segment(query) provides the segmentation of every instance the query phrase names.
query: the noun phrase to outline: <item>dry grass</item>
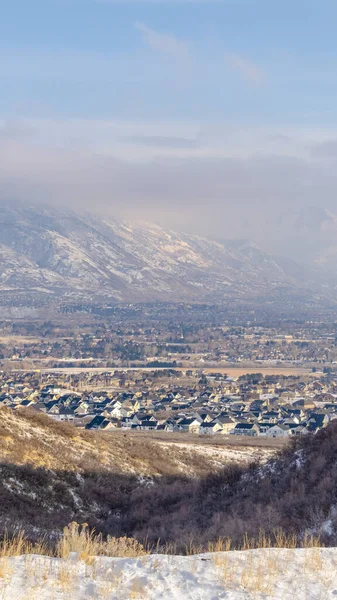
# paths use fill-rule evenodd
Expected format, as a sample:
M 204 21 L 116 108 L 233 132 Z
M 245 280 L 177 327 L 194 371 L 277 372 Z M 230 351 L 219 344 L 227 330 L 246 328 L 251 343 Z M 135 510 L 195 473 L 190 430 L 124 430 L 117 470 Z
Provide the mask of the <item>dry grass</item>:
M 32 554 L 39 555 L 48 555 L 49 553 L 48 547 L 46 545 L 44 539 L 34 544 L 30 543 L 26 538 L 23 531 L 11 537 L 6 533 L 0 543 L 0 559 Z
M 233 456 L 232 460 L 249 462 L 253 451 L 261 453 L 261 458 L 267 458 L 283 445 L 277 441 L 235 439 L 224 436 L 198 436 L 181 434 L 177 435 L 143 432 L 125 432 L 116 430 L 112 432 L 95 432 L 77 429 L 71 424 L 57 422 L 50 417 L 30 409 L 21 409 L 16 410 L 0 408 L 0 461 L 20 465 L 30 465 L 60 471 L 82 472 L 100 469 L 115 473 L 136 473 L 149 476 L 156 475 L 179 475 L 183 473 L 198 476 L 219 470 L 231 460 L 231 454 L 227 449 L 233 451 L 237 448 L 240 452 L 237 456 Z M 204 451 L 206 445 L 208 452 Z
M 125 537 L 117 538 L 109 536 L 104 541 L 101 534 L 96 534 L 94 530 L 89 530 L 87 524 L 80 524 L 73 522 L 63 529 L 63 534 L 57 545 L 56 551 L 56 555 L 63 559 L 68 559 L 71 553 L 79 554 L 79 558 L 85 562 L 90 562 L 93 558 L 98 556 L 121 557 L 136 557 L 148 554 L 143 545 L 134 539 Z
M 5 560 L 13 557 L 26 556 L 55 557 L 65 560 L 69 558 L 71 554 L 76 554 L 80 560 L 90 565 L 99 557 L 131 558 L 144 557 L 153 554 L 159 554 L 172 555 L 176 554 L 176 548 L 174 544 L 168 544 L 161 546 L 159 541 L 157 545 L 150 548 L 146 547 L 134 538 L 108 536 L 105 540 L 101 534 L 97 534 L 94 530 L 90 530 L 86 523 L 82 524 L 71 522 L 64 530 L 58 541 L 54 550 L 47 546 L 43 539 L 34 544 L 29 542 L 22 531 L 11 538 L 6 534 L 0 543 L 0 578 Z M 299 548 L 320 550 L 322 544 L 319 536 L 306 535 L 301 539 L 293 535 L 287 535 L 281 530 L 275 530 L 272 536 L 268 536 L 261 530 L 257 538 L 250 538 L 246 533 L 240 544 L 234 544 L 230 538 L 220 538 L 213 542 L 209 542 L 205 551 L 204 545 L 198 545 L 192 540 L 186 545 L 185 556 L 191 556 L 207 552 L 212 554 L 227 553 L 234 550 L 241 552 L 258 549 L 294 549 Z
M 121 538 L 109 537 L 105 540 L 93 530 L 89 530 L 88 526 L 72 522 L 65 528 L 54 551 L 44 545 L 43 541 L 33 545 L 27 541 L 23 531 L 11 538 L 6 535 L 0 546 L 0 600 L 11 600 L 6 595 L 14 573 L 14 567 L 10 560 L 16 557 L 23 557 L 23 584 L 26 591 L 21 598 L 28 600 L 39 597 L 41 590 L 48 582 L 48 588 L 55 592 L 55 599 L 60 594 L 70 600 L 78 589 L 79 583 L 79 565 L 83 566 L 85 578 L 93 588 L 93 599 L 107 600 L 114 596 L 118 597 L 118 590 L 120 583 L 121 575 L 114 572 L 114 565 L 104 563 L 104 557 L 144 557 L 147 553 L 142 545 L 136 540 L 125 537 Z M 130 590 L 130 599 L 144 598 L 144 584 L 140 578 L 134 578 Z M 50 558 L 58 559 L 51 562 Z
M 185 546 L 185 552 L 186 556 L 191 556 L 203 553 L 220 553 L 232 551 L 238 551 L 242 552 L 250 550 L 261 549 L 293 549 L 297 548 L 318 549 L 323 547 L 319 536 L 315 536 L 311 534 L 305 534 L 303 538 L 299 538 L 295 535 L 287 534 L 280 529 L 274 531 L 272 536 L 268 536 L 264 531 L 260 531 L 258 537 L 249 537 L 247 533 L 243 537 L 241 542 L 234 544 L 230 537 L 219 538 L 215 541 L 208 542 L 206 549 L 204 545 L 195 543 L 193 539 Z M 164 554 L 177 554 L 175 544 L 167 544 L 161 548 L 158 543 L 156 550 Z
M 145 597 L 146 599 L 146 586 L 144 581 L 143 578 L 139 577 L 134 577 L 132 581 L 132 583 L 129 598 L 131 600 L 144 600 Z
M 144 431 L 131 431 L 127 432 L 128 438 L 135 440 L 154 440 L 162 442 L 168 442 L 173 444 L 188 444 L 193 445 L 197 444 L 202 446 L 221 447 L 226 446 L 243 448 L 265 448 L 275 452 L 287 445 L 287 438 L 256 437 L 225 435 L 198 435 L 187 432 L 168 432 L 155 430 L 146 432 Z M 125 431 L 120 430 L 105 432 L 103 435 L 118 437 L 119 436 L 125 436 Z
M 293 535 L 287 535 L 281 530 L 276 530 L 270 538 L 262 530 L 257 538 L 250 538 L 245 535 L 239 548 L 235 548 L 243 553 L 241 562 L 237 562 L 230 551 L 232 546 L 231 540 L 219 540 L 215 547 L 220 548 L 220 553 L 215 553 L 213 559 L 218 572 L 219 582 L 227 588 L 241 588 L 253 597 L 268 595 L 273 597 L 277 583 L 285 572 L 289 569 L 295 558 L 295 549 L 299 547 L 311 551 L 303 553 L 303 565 L 302 574 L 317 574 L 318 579 L 326 576 L 323 567 L 320 538 L 312 535 L 307 535 L 300 541 Z M 331 585 L 335 576 L 325 583 Z M 258 553 L 253 551 L 257 549 L 263 551 Z M 281 556 L 276 550 L 282 550 Z

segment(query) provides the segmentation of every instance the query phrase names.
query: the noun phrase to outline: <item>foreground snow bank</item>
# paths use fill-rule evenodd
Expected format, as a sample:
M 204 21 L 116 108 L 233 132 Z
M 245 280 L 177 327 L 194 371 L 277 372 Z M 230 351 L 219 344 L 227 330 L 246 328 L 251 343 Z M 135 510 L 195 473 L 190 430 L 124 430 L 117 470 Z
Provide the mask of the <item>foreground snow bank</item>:
M 83 560 L 74 554 L 67 560 L 34 555 L 0 559 L 0 596 L 1 600 L 160 600 L 246 600 L 250 598 L 268 600 L 282 599 L 311 600 L 337 598 L 337 549 L 266 549 L 198 555 L 188 557 L 156 555 L 133 558 L 106 558 L 94 557 Z

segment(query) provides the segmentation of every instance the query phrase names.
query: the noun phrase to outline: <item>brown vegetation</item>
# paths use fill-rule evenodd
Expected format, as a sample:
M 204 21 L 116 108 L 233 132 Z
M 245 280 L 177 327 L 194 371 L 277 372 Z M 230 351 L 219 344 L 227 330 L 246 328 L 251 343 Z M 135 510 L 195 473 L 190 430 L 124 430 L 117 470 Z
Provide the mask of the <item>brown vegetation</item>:
M 64 443 L 63 454 L 56 459 L 66 462 L 67 452 L 71 468 L 66 469 L 50 468 L 3 461 L 0 465 L 0 533 L 8 530 L 10 535 L 24 529 L 31 542 L 46 534 L 48 543 L 54 543 L 63 527 L 71 521 L 85 522 L 106 540 L 108 535 L 116 538 L 131 537 L 146 545 L 157 546 L 159 550 L 170 546 L 174 551 L 186 553 L 191 546 L 206 550 L 210 542 L 216 544 L 218 539 L 231 538 L 233 547 L 240 547 L 244 534 L 258 541 L 261 529 L 272 545 L 277 544 L 275 533 L 281 529 L 300 545 L 308 532 L 320 534 L 325 544 L 337 543 L 337 516 L 334 509 L 337 495 L 337 422 L 333 422 L 314 436 L 310 435 L 296 438 L 273 459 L 266 464 L 255 463 L 248 465 L 227 464 L 222 469 L 205 474 L 203 466 L 198 477 L 171 471 L 173 462 L 165 447 L 157 453 L 153 440 L 145 444 L 140 459 L 141 445 L 131 438 L 113 437 L 115 445 L 108 456 L 111 461 L 101 460 L 100 453 L 107 448 L 104 435 L 90 434 L 84 444 L 85 434 L 54 422 L 46 421 L 46 417 L 19 416 L 15 417 L 31 427 L 26 427 L 27 446 L 34 450 L 39 441 L 31 432 L 39 425 L 48 429 L 50 438 L 42 443 L 42 451 L 47 448 L 50 456 L 59 454 Z M 137 471 L 137 464 L 151 466 L 154 473 L 156 463 L 166 463 L 160 475 L 144 475 L 144 471 Z M 77 435 L 85 450 L 91 448 L 84 460 L 79 456 Z M 132 460 L 128 471 L 121 473 L 122 461 Z M 113 457 L 122 452 L 117 469 L 113 468 Z M 18 447 L 17 452 L 21 459 L 25 450 Z M 96 462 L 92 456 L 92 448 L 96 449 Z M 191 460 L 190 464 L 195 470 L 199 467 Z M 3 444 L 4 437 L 1 431 L 0 438 Z
M 224 442 L 217 436 L 206 441 L 201 437 L 184 436 L 154 435 L 147 432 L 135 434 L 130 432 L 93 432 L 75 428 L 72 424 L 58 422 L 50 417 L 30 409 L 19 409 L 15 411 L 1 407 L 0 412 L 0 460 L 18 465 L 26 464 L 49 469 L 81 472 L 85 471 L 106 470 L 117 473 L 135 473 L 147 476 L 158 475 L 170 475 L 187 473 L 193 476 L 199 476 L 221 468 L 228 460 L 225 448 L 243 444 L 238 440 L 230 440 Z M 253 441 L 247 447 L 247 463 L 251 453 L 255 447 L 259 457 L 270 455 L 275 448 L 259 450 L 260 446 Z M 217 453 L 206 452 L 194 445 L 206 444 Z M 186 440 L 186 446 L 182 447 L 179 443 Z

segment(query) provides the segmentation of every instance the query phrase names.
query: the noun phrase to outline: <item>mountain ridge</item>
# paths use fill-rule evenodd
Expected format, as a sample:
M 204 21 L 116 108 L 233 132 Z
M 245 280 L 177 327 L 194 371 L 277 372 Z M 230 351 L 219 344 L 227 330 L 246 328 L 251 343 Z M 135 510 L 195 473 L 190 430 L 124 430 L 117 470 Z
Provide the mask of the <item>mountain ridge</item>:
M 37 298 L 47 296 L 57 301 L 61 298 L 75 299 L 84 298 L 94 301 L 206 301 L 220 301 L 229 298 L 243 298 L 272 297 L 280 292 L 292 295 L 315 293 L 321 289 L 319 270 L 299 265 L 294 261 L 265 252 L 255 243 L 245 240 L 219 242 L 196 235 L 167 230 L 157 225 L 146 223 L 129 223 L 110 217 L 39 205 L 4 202 L 0 204 L 0 304 L 2 296 L 22 296 L 27 291 Z

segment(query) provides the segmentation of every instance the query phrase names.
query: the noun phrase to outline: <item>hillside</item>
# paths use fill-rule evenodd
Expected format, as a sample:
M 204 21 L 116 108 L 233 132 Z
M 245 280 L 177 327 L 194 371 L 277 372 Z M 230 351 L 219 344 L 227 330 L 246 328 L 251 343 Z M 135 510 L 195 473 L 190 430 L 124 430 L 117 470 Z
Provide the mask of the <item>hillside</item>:
M 191 477 L 200 476 L 211 471 L 218 471 L 228 462 L 234 461 L 243 464 L 248 464 L 253 456 L 258 459 L 266 460 L 281 446 L 270 439 L 269 445 L 257 440 L 238 441 L 229 439 L 207 437 L 201 440 L 192 436 L 181 434 L 178 437 L 168 434 L 155 437 L 148 433 L 100 432 L 92 432 L 76 428 L 72 425 L 58 422 L 43 414 L 31 410 L 19 409 L 15 413 L 12 409 L 0 408 L 0 461 L 18 465 L 27 465 L 48 469 L 81 473 L 85 471 L 106 471 L 118 474 L 144 476 L 187 475 Z
M 10 312 L 13 306 L 30 307 L 47 306 L 56 308 L 65 303 L 77 302 L 98 303 L 120 301 L 211 301 L 229 298 L 249 298 L 311 295 L 327 293 L 317 269 L 298 265 L 295 261 L 268 254 L 249 241 L 228 241 L 218 242 L 200 237 L 171 231 L 146 223 L 129 223 L 84 212 L 76 212 L 44 206 L 1 202 L 0 208 L 0 304 Z
M 34 539 L 38 535 L 53 535 L 71 521 L 86 522 L 107 533 L 112 529 L 123 527 L 123 511 L 131 500 L 157 483 L 187 481 L 196 481 L 210 472 L 216 472 L 234 460 L 248 465 L 254 455 L 265 461 L 276 449 L 252 444 L 232 445 L 223 440 L 217 442 L 212 440 L 193 443 L 182 434 L 180 443 L 171 442 L 168 435 L 161 439 L 153 439 L 148 435 L 139 435 L 78 430 L 71 425 L 59 423 L 44 415 L 28 410 L 13 411 L 5 408 L 0 411 L 0 531 L 23 529 Z
M 279 528 L 301 540 L 306 533 L 317 534 L 326 545 L 337 544 L 337 514 L 335 509 L 337 493 L 337 421 L 313 435 L 299 436 L 264 463 L 260 459 L 265 451 L 261 448 L 233 447 L 213 441 L 188 445 L 182 436 L 181 443 L 144 437 L 86 432 L 52 422 L 48 417 L 28 413 L 1 411 L 0 449 L 2 460 L 0 467 L 0 529 L 17 527 L 33 538 L 43 533 L 52 536 L 70 521 L 85 522 L 105 534 L 134 537 L 155 546 L 159 542 L 164 546 L 169 545 L 182 554 L 191 541 L 202 549 L 219 538 L 231 538 L 234 546 L 240 543 L 245 533 L 257 539 L 261 530 L 272 537 Z M 246 450 L 248 460 L 242 461 L 242 455 Z

